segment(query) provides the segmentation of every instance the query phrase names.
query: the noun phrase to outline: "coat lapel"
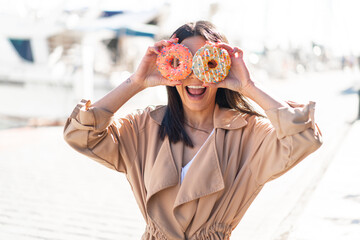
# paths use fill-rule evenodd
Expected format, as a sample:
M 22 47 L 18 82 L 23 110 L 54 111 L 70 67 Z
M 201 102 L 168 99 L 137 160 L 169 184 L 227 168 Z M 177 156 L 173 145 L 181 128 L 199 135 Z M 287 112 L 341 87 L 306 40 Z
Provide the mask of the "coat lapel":
M 182 183 L 177 196 L 174 205 L 174 209 L 180 205 L 221 190 L 224 188 L 224 183 L 222 174 L 217 153 L 215 147 L 215 134 L 210 137 L 210 138 L 203 147 L 200 151 L 197 156 L 194 160 L 185 177 Z
M 242 114 L 234 110 L 221 108 L 216 104 L 214 115 L 214 122 L 215 132 L 199 153 L 189 170 L 178 192 L 174 205 L 174 209 L 183 204 L 224 189 L 224 182 L 215 143 L 215 139 L 217 134 L 217 128 L 226 129 L 228 130 L 241 128 L 247 124 Z M 148 191 L 146 200 L 148 202 L 151 197 L 158 192 L 164 189 L 178 184 L 179 180 L 179 169 L 181 168 L 182 148 L 182 143 L 173 144 L 171 148 L 168 138 L 166 137 L 160 149 L 154 164 L 152 168 L 149 183 L 147 187 Z M 165 105 L 157 108 L 150 113 L 151 118 L 160 126 L 166 110 Z M 173 155 L 176 156 L 174 160 Z
M 181 185 L 175 200 L 173 211 L 174 214 L 183 231 L 186 231 L 196 212 L 198 203 L 198 199 L 203 198 L 223 190 L 225 186 L 219 159 L 219 154 L 222 154 L 220 145 L 224 142 L 224 130 L 238 129 L 244 127 L 247 123 L 242 114 L 236 111 L 227 109 L 223 109 L 216 105 L 214 116 L 214 124 L 215 132 L 205 144 L 197 155 L 187 173 Z
M 170 148 L 170 144 L 168 138 L 166 137 L 160 149 L 153 165 L 150 173 L 150 177 L 147 186 L 147 193 L 146 202 L 149 202 L 149 199 L 158 192 L 166 188 L 174 186 L 179 183 L 179 176 L 177 168 Z
M 207 141 L 194 160 L 186 175 L 180 187 L 174 203 L 173 212 L 183 231 L 186 231 L 193 218 L 197 208 L 198 199 L 220 191 L 224 189 L 224 182 L 215 145 L 215 134 L 210 137 L 209 141 Z
M 221 144 L 225 139 L 217 139 L 218 137 L 223 138 L 223 134 L 218 134 L 219 129 L 223 129 L 228 130 L 241 128 L 247 124 L 241 113 L 234 110 L 220 108 L 216 105 L 214 116 L 214 122 L 215 132 L 206 143 L 198 154 L 188 171 L 185 178 L 180 187 L 177 193 L 173 207 L 173 212 L 175 217 L 182 228 L 185 232 L 193 218 L 197 208 L 198 199 L 215 193 L 223 190 L 225 186 L 216 145 L 216 143 Z M 148 204 L 152 196 L 160 191 L 178 184 L 180 180 L 179 177 L 181 165 L 183 143 L 179 143 L 170 145 L 167 136 L 160 149 L 151 171 L 149 183 L 147 186 L 148 191 L 146 201 Z M 166 107 L 161 107 L 150 113 L 152 119 L 160 125 L 166 109 Z
M 232 109 L 228 109 L 220 108 L 217 104 L 215 108 L 213 123 L 214 121 L 214 126 L 215 128 L 219 128 L 227 130 L 232 130 L 241 128 L 248 124 L 247 123 L 247 122 L 244 118 L 244 114 Z

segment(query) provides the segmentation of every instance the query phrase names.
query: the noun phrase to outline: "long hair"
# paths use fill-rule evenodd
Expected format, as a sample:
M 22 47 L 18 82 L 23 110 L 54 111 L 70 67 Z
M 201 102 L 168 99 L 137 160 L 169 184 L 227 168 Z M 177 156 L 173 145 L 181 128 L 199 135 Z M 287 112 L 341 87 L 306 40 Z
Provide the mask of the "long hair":
M 187 146 L 193 147 L 193 144 L 184 127 L 184 113 L 181 99 L 175 87 L 167 86 L 168 103 L 167 106 L 166 111 L 159 130 L 159 134 L 162 141 L 167 135 L 170 142 L 175 143 L 182 140 Z M 223 42 L 228 43 L 228 41 L 224 35 L 217 31 L 214 25 L 207 21 L 199 21 L 185 24 L 177 29 L 171 36 L 177 35 L 175 36 L 179 39 L 177 43 L 181 43 L 184 39 L 195 36 L 200 36 L 211 42 Z M 218 88 L 215 101 L 220 107 L 225 108 L 234 109 L 240 112 L 263 117 L 261 114 L 254 110 L 250 103 L 238 92 L 222 88 Z

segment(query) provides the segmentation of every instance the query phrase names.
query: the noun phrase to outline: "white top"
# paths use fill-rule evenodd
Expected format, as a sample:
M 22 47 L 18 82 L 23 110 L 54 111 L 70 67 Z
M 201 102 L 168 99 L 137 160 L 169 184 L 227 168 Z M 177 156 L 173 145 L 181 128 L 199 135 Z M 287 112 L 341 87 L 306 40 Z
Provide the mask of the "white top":
M 212 135 L 214 133 L 214 129 L 213 128 L 212 132 L 211 132 L 206 140 L 195 155 L 194 156 L 183 168 L 182 166 L 181 177 L 181 183 L 183 182 L 183 178 L 184 179 L 186 174 L 192 163 L 202 148 L 206 143 Z

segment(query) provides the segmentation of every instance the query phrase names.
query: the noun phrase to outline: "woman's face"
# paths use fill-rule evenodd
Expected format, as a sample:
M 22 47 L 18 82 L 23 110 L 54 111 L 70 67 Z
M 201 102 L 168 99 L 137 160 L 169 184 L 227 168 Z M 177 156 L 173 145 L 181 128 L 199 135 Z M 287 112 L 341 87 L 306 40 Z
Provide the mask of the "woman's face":
M 203 82 L 198 79 L 192 72 L 191 75 L 184 80 L 183 80 L 181 85 L 177 85 L 176 88 L 181 98 L 183 104 L 184 110 L 197 111 L 212 111 L 215 105 L 215 100 L 217 88 L 202 87 Z M 203 37 L 199 36 L 195 36 L 184 39 L 181 43 L 182 44 L 189 48 L 194 56 L 198 49 L 205 45 L 207 41 Z

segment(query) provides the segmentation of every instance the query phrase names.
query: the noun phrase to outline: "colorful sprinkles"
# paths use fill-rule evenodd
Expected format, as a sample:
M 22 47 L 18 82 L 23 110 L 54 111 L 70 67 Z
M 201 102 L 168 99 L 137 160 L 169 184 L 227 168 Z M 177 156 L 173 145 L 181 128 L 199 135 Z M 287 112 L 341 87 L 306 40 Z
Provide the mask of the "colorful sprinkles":
M 158 71 L 160 72 L 162 76 L 171 81 L 182 80 L 189 76 L 192 70 L 192 55 L 189 49 L 183 45 L 178 43 L 174 43 L 169 46 L 162 49 L 160 53 L 157 57 L 156 63 Z M 177 60 L 177 64 L 172 63 Z
M 231 60 L 228 52 L 224 49 L 216 46 L 212 42 L 207 42 L 204 46 L 199 49 L 193 58 L 189 49 L 182 44 L 174 43 L 167 47 L 163 48 L 157 58 L 156 63 L 158 71 L 160 72 L 162 76 L 171 81 L 182 80 L 189 76 L 192 70 L 197 78 L 206 83 L 216 83 L 224 80 L 228 74 L 231 66 Z M 209 67 L 209 62 L 214 62 L 216 63 L 214 67 Z M 173 64 L 175 60 L 177 63 Z
M 223 81 L 228 74 L 231 66 L 231 61 L 230 57 L 228 53 L 225 49 L 218 47 L 211 43 L 207 42 L 208 43 L 198 50 L 193 58 L 192 69 L 197 78 L 206 83 L 214 83 L 218 82 Z M 209 66 L 209 62 L 215 62 L 216 66 L 212 68 Z

